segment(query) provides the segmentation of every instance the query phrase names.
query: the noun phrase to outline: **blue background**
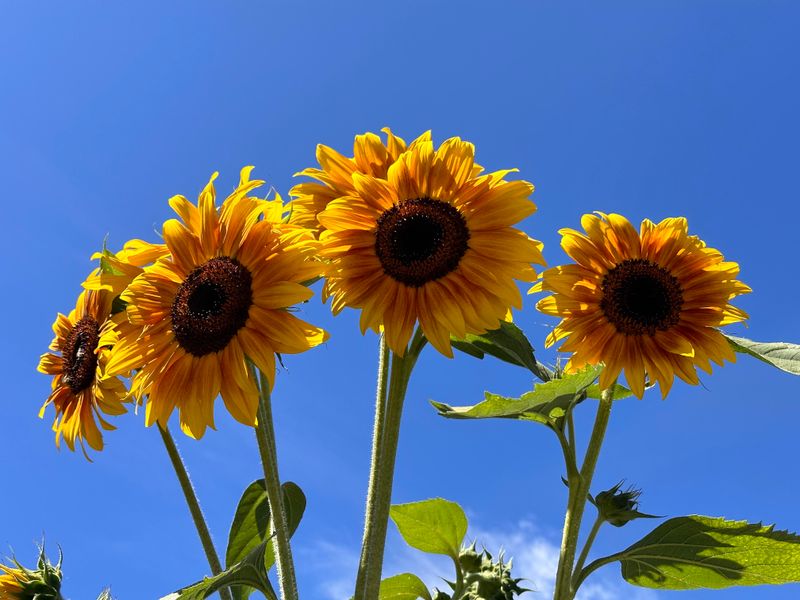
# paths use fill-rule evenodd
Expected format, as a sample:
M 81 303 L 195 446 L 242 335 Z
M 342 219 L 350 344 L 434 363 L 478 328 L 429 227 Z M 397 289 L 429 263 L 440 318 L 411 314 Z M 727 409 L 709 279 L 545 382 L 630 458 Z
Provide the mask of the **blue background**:
M 120 600 L 156 598 L 207 573 L 207 565 L 156 431 L 142 427 L 143 415 L 121 417 L 94 463 L 52 445 L 51 411 L 42 422 L 35 417 L 51 383 L 34 369 L 51 338 L 50 326 L 57 311 L 68 312 L 91 265 L 87 260 L 108 233 L 112 249 L 135 236 L 155 241 L 162 222 L 172 216 L 165 200 L 176 192 L 195 198 L 213 170 L 221 171 L 218 191 L 230 191 L 245 164 L 286 196 L 295 172 L 315 164 L 314 147 L 320 141 L 350 155 L 354 134 L 387 126 L 408 140 L 430 127 L 437 143 L 455 134 L 476 143 L 478 161 L 490 170 L 515 166 L 534 185 L 538 212 L 522 226 L 543 243 L 549 264 L 565 262 L 556 229 L 578 226 L 581 214 L 595 210 L 620 212 L 635 222 L 685 214 L 692 231 L 739 263 L 754 293 L 736 302 L 751 314 L 750 328 L 731 330 L 758 340 L 800 340 L 796 268 L 800 45 L 797 3 L 785 1 L 528 2 L 136 2 L 6 2 L 0 10 L 0 156 L 4 210 L 0 448 L 0 545 L 30 564 L 40 536 L 66 552 L 64 593 L 72 599 L 93 598 L 107 584 Z M 624 479 L 644 489 L 642 510 L 662 515 L 705 514 L 778 523 L 779 527 L 800 530 L 797 426 L 800 410 L 797 379 L 744 358 L 692 387 L 679 383 L 664 403 L 656 393 L 617 404 L 596 477 L 596 492 Z M 463 356 L 450 361 L 427 349 L 411 383 L 401 437 L 394 496 L 398 503 L 442 495 L 465 506 L 477 531 L 509 533 L 532 543 L 558 544 L 565 500 L 560 453 L 554 439 L 535 424 L 508 422 L 451 422 L 436 416 L 427 399 L 463 405 L 479 401 L 484 389 L 515 396 L 531 388 L 528 375 L 513 367 Z M 308 319 L 332 331 L 330 343 L 305 355 L 287 357 L 274 394 L 282 477 L 300 483 L 308 497 L 308 511 L 294 542 L 303 597 L 335 598 L 335 583 L 352 579 L 360 537 L 372 418 L 376 336 L 358 334 L 355 310 L 334 319 L 316 297 L 303 309 Z M 237 499 L 260 470 L 253 433 L 230 418 L 219 404 L 216 431 L 198 442 L 178 437 L 217 542 L 222 547 Z M 799 587 L 683 592 L 685 598 L 796 598 Z M 653 523 L 603 530 L 595 553 L 616 551 L 644 534 Z M 540 350 L 553 321 L 534 311 L 534 297 L 516 319 Z M 423 566 L 391 530 L 386 574 Z M 629 598 L 613 566 L 598 572 L 595 598 Z M 590 426 L 588 406 L 578 418 L 583 432 Z M 554 362 L 555 352 L 539 350 L 539 360 Z M 672 599 L 677 592 L 641 596 Z

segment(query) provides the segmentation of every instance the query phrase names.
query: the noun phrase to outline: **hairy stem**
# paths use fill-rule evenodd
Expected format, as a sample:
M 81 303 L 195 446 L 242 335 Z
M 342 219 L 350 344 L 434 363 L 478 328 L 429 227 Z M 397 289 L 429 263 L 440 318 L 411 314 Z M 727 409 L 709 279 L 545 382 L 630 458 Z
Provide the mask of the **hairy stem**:
M 168 429 L 158 424 L 157 426 L 174 470 L 178 479 L 191 515 L 209 564 L 213 576 L 222 572 L 221 563 L 214 547 L 210 532 L 204 517 L 195 491 L 192 484 L 187 470 L 172 436 Z M 224 588 L 219 591 L 222 600 L 232 600 L 230 588 Z
M 271 514 L 274 532 L 273 541 L 280 592 L 282 600 L 298 600 L 296 578 L 289 540 L 290 535 L 282 493 L 278 470 L 276 444 L 273 423 L 269 382 L 263 373 L 259 373 L 259 387 L 260 397 L 257 415 L 258 422 L 255 429 L 265 480 L 265 487 Z
M 361 598 L 364 593 L 364 589 L 368 557 L 369 540 L 373 534 L 375 513 L 375 498 L 381 455 L 381 442 L 383 438 L 386 403 L 386 398 L 389 369 L 389 350 L 385 339 L 385 335 L 381 334 L 379 343 L 378 374 L 376 389 L 375 414 L 373 432 L 369 481 L 365 512 L 365 522 L 362 540 L 362 548 L 355 588 L 354 598 Z
M 577 477 L 572 477 L 569 481 L 569 497 L 565 520 L 554 594 L 554 600 L 573 600 L 576 590 L 572 587 L 573 570 L 583 514 L 599 454 L 608 424 L 613 398 L 614 383 L 612 386 L 602 392 L 593 430 L 580 472 Z
M 404 400 L 411 373 L 426 340 L 418 328 L 410 345 L 403 358 L 391 352 L 391 368 L 381 435 L 378 445 L 378 459 L 370 476 L 370 489 L 368 494 L 373 500 L 371 514 L 365 528 L 369 530 L 369 534 L 362 549 L 363 565 L 363 592 L 355 596 L 355 600 L 378 600 L 382 569 L 385 540 L 387 532 L 395 463 Z

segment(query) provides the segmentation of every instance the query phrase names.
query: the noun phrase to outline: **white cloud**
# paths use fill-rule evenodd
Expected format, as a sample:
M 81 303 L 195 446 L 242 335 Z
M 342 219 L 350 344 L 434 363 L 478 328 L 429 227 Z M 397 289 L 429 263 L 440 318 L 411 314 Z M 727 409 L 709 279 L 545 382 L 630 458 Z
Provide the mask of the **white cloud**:
M 485 547 L 495 558 L 502 548 L 506 560 L 513 558 L 513 576 L 525 578 L 522 586 L 535 590 L 521 597 L 531 600 L 548 600 L 552 597 L 559 552 L 556 540 L 538 530 L 531 521 L 521 521 L 514 528 L 498 529 L 471 528 L 467 540 L 477 540 L 479 549 Z M 298 563 L 300 568 L 313 570 L 314 592 L 311 597 L 327 600 L 346 600 L 351 597 L 358 563 L 358 553 L 353 548 L 321 540 L 309 548 L 298 549 Z M 408 547 L 398 535 L 390 535 L 387 545 L 384 572 L 387 577 L 404 571 L 416 574 L 431 588 L 436 587 L 449 591 L 447 584 L 443 582 L 442 577 L 452 577 L 453 569 L 450 559 L 446 557 L 429 555 Z M 658 596 L 651 590 L 633 587 L 623 582 L 595 574 L 581 588 L 575 600 L 657 600 Z

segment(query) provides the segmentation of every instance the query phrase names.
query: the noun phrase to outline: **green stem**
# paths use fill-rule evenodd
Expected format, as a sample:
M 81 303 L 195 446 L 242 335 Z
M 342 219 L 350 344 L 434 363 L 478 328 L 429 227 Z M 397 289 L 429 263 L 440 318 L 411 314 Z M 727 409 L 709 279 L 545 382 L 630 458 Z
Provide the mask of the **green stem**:
M 584 546 L 573 570 L 572 585 L 572 589 L 577 591 L 579 574 L 582 570 L 591 548 L 601 527 L 605 521 L 599 513 L 586 540 Z
M 613 399 L 613 393 L 614 383 L 602 393 L 594 426 L 579 475 L 569 480 L 569 498 L 565 518 L 561 549 L 555 587 L 554 600 L 572 600 L 576 591 L 572 586 L 572 579 L 573 569 L 583 514 L 599 454 L 608 423 Z
M 168 428 L 162 428 L 159 423 L 158 428 L 174 470 L 178 479 L 210 567 L 212 575 L 218 575 L 222 570 L 221 563 L 214 547 L 211 535 L 202 512 L 198 499 L 181 456 Z M 227 588 L 222 588 L 219 593 L 222 600 L 232 600 L 231 591 Z
M 590 574 L 601 567 L 620 560 L 625 556 L 625 552 L 620 552 L 615 554 L 597 559 L 585 567 L 580 572 L 576 571 L 575 578 L 576 582 L 575 586 L 576 590 Z
M 279 476 L 277 460 L 277 451 L 273 423 L 269 382 L 263 373 L 259 372 L 259 384 L 260 397 L 257 415 L 258 422 L 255 429 L 265 480 L 265 486 L 274 532 L 273 541 L 281 598 L 285 600 L 297 600 L 298 596 L 294 567 L 289 540 L 290 536 Z
M 367 496 L 373 498 L 373 510 L 370 521 L 366 526 L 370 533 L 362 550 L 363 561 L 363 591 L 361 595 L 356 595 L 354 600 L 378 600 L 385 543 L 388 524 L 397 448 L 404 400 L 411 373 L 425 342 L 419 327 L 403 358 L 391 352 L 391 370 L 381 437 L 378 449 L 378 459 L 375 465 L 375 472 L 370 474 L 370 490 Z
M 368 542 L 373 534 L 374 524 L 376 482 L 379 472 L 381 443 L 384 433 L 387 385 L 389 370 L 389 350 L 385 339 L 385 335 L 381 334 L 379 345 L 378 375 L 376 391 L 375 415 L 373 432 L 369 481 L 365 512 L 365 523 L 362 541 L 362 548 L 355 588 L 354 599 L 363 597 L 368 557 L 367 550 L 369 546 Z

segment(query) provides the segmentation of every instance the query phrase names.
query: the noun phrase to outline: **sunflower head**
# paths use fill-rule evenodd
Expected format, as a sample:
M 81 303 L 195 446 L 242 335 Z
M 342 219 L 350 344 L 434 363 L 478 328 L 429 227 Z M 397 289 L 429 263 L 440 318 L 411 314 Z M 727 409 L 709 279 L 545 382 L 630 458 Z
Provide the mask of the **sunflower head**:
M 435 150 L 431 140 L 420 138 L 387 167 L 386 176 L 352 172 L 351 187 L 330 200 L 317 218 L 323 228 L 321 256 L 329 261 L 323 295 L 331 298 L 334 314 L 349 306 L 361 309 L 361 329 L 385 330 L 387 343 L 394 352 L 402 356 L 417 323 L 433 346 L 447 356 L 452 356 L 450 337 L 495 330 L 513 307 L 521 308 L 521 295 L 514 280 L 535 281 L 536 274 L 530 263 L 544 264 L 540 244 L 512 226 L 534 212 L 536 207 L 528 198 L 534 187 L 526 181 L 506 181 L 507 170 L 484 174 L 474 160 L 474 145 L 452 137 Z
M 647 379 L 659 385 L 665 398 L 676 375 L 689 384 L 699 384 L 696 367 L 710 373 L 712 361 L 722 366 L 724 360 L 735 361 L 735 355 L 718 327 L 747 319 L 747 314 L 728 302 L 736 296 L 749 292 L 750 288 L 736 279 L 739 272 L 738 264 L 726 261 L 718 250 L 708 247 L 698 237 L 689 235 L 685 218 L 668 218 L 656 224 L 644 219 L 639 232 L 621 215 L 599 213 L 582 217 L 584 233 L 569 229 L 561 230 L 563 248 L 576 263 L 547 270 L 530 292 L 553 291 L 553 295 L 540 300 L 537 306 L 540 311 L 563 319 L 546 340 L 548 347 L 563 339 L 560 350 L 573 353 L 566 370 L 577 370 L 588 364 L 606 363 L 600 379 L 601 388 L 608 388 L 622 371 L 633 392 L 641 399 Z
M 381 130 L 387 135 L 384 143 L 378 135 L 369 132 L 355 137 L 352 159 L 323 144 L 317 146 L 316 158 L 321 168 L 308 168 L 295 175 L 316 178 L 316 182 L 306 182 L 295 185 L 290 192 L 292 198 L 290 222 L 311 229 L 318 233 L 321 230 L 316 216 L 334 199 L 352 194 L 355 190 L 352 179 L 354 172 L 382 178 L 386 177 L 389 167 L 408 147 L 404 139 L 395 136 L 388 127 Z M 411 143 L 411 147 L 421 142 L 430 140 L 430 132 L 425 132 Z
M 120 327 L 124 328 L 124 315 L 111 315 L 114 293 L 103 290 L 85 290 L 79 295 L 75 308 L 67 315 L 59 314 L 53 325 L 55 336 L 50 346 L 51 352 L 42 355 L 38 367 L 39 371 L 53 377 L 51 393 L 40 410 L 39 416 L 43 417 L 47 406 L 53 405 L 56 412 L 53 428 L 58 446 L 62 437 L 72 451 L 77 441 L 86 455 L 85 443 L 95 450 L 103 450 L 103 440 L 97 422 L 104 430 L 115 429 L 102 415 L 120 415 L 127 411 L 124 406 L 129 394 L 123 383 L 116 377 L 108 375 L 106 368 L 111 347 L 119 336 Z
M 249 371 L 248 360 L 257 365 L 273 385 L 275 373 L 275 353 L 299 353 L 325 341 L 327 333 L 295 317 L 289 310 L 294 304 L 308 300 L 313 293 L 303 284 L 320 276 L 323 268 L 316 255 L 319 244 L 307 229 L 284 222 L 285 208 L 280 198 L 270 201 L 247 195 L 264 182 L 250 179 L 251 166 L 242 170 L 239 184 L 218 208 L 215 204 L 214 174 L 195 205 L 182 196 L 173 197 L 169 202 L 180 218 L 166 221 L 163 227 L 166 253 L 141 271 L 122 294 L 131 328 L 114 348 L 108 371 L 115 373 L 129 373 L 136 370 L 131 389 L 139 398 L 147 396 L 146 425 L 158 421 L 163 427 L 177 406 L 183 431 L 199 439 L 208 427 L 214 427 L 213 407 L 215 398 L 220 394 L 229 412 L 240 422 L 254 426 L 259 393 Z
M 58 600 L 62 599 L 60 592 L 62 576 L 61 569 L 61 559 L 56 565 L 52 565 L 46 558 L 43 547 L 40 552 L 37 568 L 33 570 L 29 570 L 12 558 L 13 566 L 0 564 L 0 600 Z

